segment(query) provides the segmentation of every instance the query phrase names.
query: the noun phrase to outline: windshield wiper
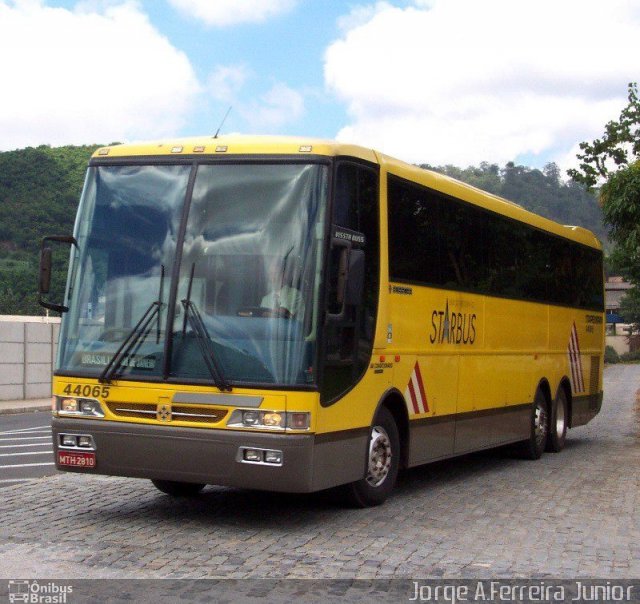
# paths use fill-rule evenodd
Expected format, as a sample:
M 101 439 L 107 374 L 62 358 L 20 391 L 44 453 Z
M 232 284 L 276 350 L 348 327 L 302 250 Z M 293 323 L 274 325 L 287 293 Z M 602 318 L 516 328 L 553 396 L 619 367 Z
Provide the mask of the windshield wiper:
M 156 339 L 158 344 L 160 340 L 160 312 L 163 306 L 163 289 L 165 273 L 165 267 L 161 264 L 161 269 L 158 299 L 150 304 L 138 322 L 128 334 L 104 369 L 99 377 L 99 381 L 102 383 L 111 381 L 115 373 L 122 363 L 125 357 L 130 355 L 139 342 L 143 342 L 151 331 L 152 324 L 157 315 L 157 328 Z
M 188 322 L 194 334 L 204 361 L 207 368 L 211 375 L 216 386 L 222 391 L 230 392 L 232 389 L 230 385 L 226 380 L 212 348 L 212 342 L 205 324 L 197 307 L 194 303 L 187 298 L 181 301 L 184 308 L 185 316 L 185 323 Z
M 111 381 L 115 373 L 122 363 L 125 358 L 130 355 L 136 345 L 147 337 L 151 330 L 153 321 L 159 314 L 162 304 L 160 301 L 153 301 L 147 309 L 141 318 L 128 334 L 104 369 L 99 377 L 99 382 L 103 383 Z
M 229 392 L 232 390 L 230 384 L 226 381 L 222 369 L 217 361 L 216 356 L 212 348 L 212 341 L 205 324 L 197 307 L 191 300 L 191 296 L 195 270 L 195 263 L 192 263 L 187 290 L 187 297 L 181 301 L 185 312 L 182 331 L 182 337 L 184 338 L 186 331 L 187 321 L 196 337 L 197 343 L 206 366 L 213 379 L 214 383 L 219 390 Z

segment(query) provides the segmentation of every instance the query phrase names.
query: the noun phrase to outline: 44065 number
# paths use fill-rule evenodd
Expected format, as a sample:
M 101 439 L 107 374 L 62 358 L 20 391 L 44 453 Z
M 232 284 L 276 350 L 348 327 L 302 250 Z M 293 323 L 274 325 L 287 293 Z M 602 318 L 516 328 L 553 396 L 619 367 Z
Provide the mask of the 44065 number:
M 63 391 L 65 395 L 82 397 L 103 398 L 107 398 L 109 395 L 109 386 L 94 385 L 86 384 L 87 385 L 76 384 L 78 385 L 67 384 Z

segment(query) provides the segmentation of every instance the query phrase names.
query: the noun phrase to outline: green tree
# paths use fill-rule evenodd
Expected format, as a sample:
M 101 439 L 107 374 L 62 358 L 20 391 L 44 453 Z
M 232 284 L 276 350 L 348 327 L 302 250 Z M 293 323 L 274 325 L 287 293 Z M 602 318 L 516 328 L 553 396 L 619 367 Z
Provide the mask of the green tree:
M 567 171 L 572 180 L 585 184 L 590 189 L 595 187 L 600 181 L 609 179 L 612 173 L 636 163 L 640 158 L 640 99 L 638 95 L 638 84 L 633 82 L 628 84 L 628 104 L 622 111 L 618 120 L 613 120 L 606 124 L 604 136 L 591 142 L 582 142 L 579 146 L 583 153 L 576 155 L 580 162 L 580 168 Z
M 605 221 L 610 228 L 610 237 L 616 244 L 615 254 L 617 263 L 624 275 L 632 281 L 636 286 L 640 286 L 640 157 L 636 162 L 610 174 L 607 181 L 600 190 L 600 199 L 602 204 Z
M 46 311 L 37 304 L 37 285 L 39 248 L 43 235 L 71 234 L 88 159 L 97 146 L 70 146 L 55 148 L 43 145 L 38 147 L 0 153 L 0 314 L 25 314 L 42 315 Z M 52 287 L 52 297 L 61 301 L 64 288 L 66 262 L 55 266 Z
M 640 323 L 640 101 L 637 83 L 630 83 L 628 89 L 628 104 L 622 111 L 617 121 L 610 121 L 605 127 L 605 132 L 602 138 L 580 144 L 581 153 L 577 156 L 580 161 L 580 168 L 568 172 L 572 178 L 592 189 L 601 184 L 599 196 L 605 222 L 609 229 L 610 237 L 616 246 L 612 255 L 613 264 L 634 284 L 634 288 L 627 294 L 628 302 L 621 308 L 624 318 L 638 327 Z

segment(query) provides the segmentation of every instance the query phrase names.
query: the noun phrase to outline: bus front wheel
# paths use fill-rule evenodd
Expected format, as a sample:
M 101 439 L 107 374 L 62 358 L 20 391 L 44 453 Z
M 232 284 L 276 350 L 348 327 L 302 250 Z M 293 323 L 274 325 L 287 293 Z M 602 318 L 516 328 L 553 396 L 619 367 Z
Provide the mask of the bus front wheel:
M 201 492 L 206 485 L 205 484 L 160 480 L 152 480 L 153 485 L 162 492 L 169 495 L 179 497 L 185 497 L 194 496 Z
M 362 479 L 345 486 L 345 493 L 347 501 L 351 506 L 363 508 L 382 504 L 389 496 L 394 486 L 398 474 L 400 446 L 398 429 L 393 416 L 387 408 L 381 407 L 378 412 L 371 428 L 367 447 L 366 468 L 366 475 Z

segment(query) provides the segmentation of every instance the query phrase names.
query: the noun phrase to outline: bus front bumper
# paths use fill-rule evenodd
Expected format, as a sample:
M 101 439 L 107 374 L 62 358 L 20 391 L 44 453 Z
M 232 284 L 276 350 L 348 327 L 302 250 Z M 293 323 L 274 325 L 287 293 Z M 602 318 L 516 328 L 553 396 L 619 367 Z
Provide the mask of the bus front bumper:
M 64 471 L 197 483 L 284 492 L 310 492 L 361 479 L 364 472 L 364 462 L 368 435 L 360 431 L 340 439 L 319 439 L 313 434 L 276 434 L 239 431 L 160 426 L 75 418 L 54 418 L 52 422 L 54 451 L 57 469 Z M 59 453 L 68 453 L 69 449 L 61 446 L 61 435 L 90 436 L 95 450 L 95 467 L 73 467 L 61 464 Z M 254 462 L 245 460 L 245 449 L 256 451 L 273 451 L 282 453 L 281 463 Z

